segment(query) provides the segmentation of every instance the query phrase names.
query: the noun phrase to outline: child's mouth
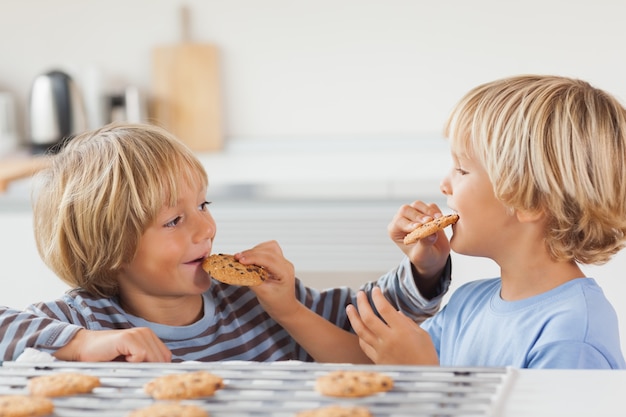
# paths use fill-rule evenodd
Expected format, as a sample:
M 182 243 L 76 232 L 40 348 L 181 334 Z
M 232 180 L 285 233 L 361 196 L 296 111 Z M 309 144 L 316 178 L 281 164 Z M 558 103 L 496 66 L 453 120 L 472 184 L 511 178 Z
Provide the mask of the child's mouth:
M 201 257 L 200 257 L 188 262 L 185 263 L 189 265 L 198 264 L 202 264 L 206 258 L 205 256 Z

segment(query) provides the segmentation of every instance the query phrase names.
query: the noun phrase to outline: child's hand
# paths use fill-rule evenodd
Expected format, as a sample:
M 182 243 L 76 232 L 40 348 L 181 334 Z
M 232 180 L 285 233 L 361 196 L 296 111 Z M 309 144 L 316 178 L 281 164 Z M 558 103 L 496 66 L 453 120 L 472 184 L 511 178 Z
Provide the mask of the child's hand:
M 376 364 L 398 364 L 435 365 L 439 364 L 437 352 L 428 333 L 413 321 L 397 310 L 386 300 L 380 289 L 377 287 L 372 290 L 372 298 L 375 306 L 383 320 L 376 315 L 369 304 L 367 297 L 362 291 L 357 294 L 358 311 L 353 305 L 349 305 L 346 309 L 348 317 L 355 332 L 359 337 L 359 344 L 364 353 Z
M 276 241 L 269 241 L 260 244 L 251 249 L 235 254 L 235 258 L 244 264 L 253 264 L 264 267 L 269 273 L 270 277 L 260 285 L 250 287 L 256 294 L 260 304 L 271 317 L 291 335 L 296 342 L 300 345 L 318 362 L 365 363 L 370 363 L 369 358 L 362 352 L 356 335 L 337 326 L 304 305 L 296 298 L 295 287 L 295 270 L 293 264 L 284 257 L 281 249 Z M 336 348 L 341 345 L 341 349 Z
M 420 224 L 431 220 L 437 215 L 441 215 L 441 211 L 436 204 L 427 204 L 420 201 L 416 201 L 408 205 L 402 205 L 388 226 L 388 234 L 396 244 L 409 258 L 414 267 L 418 277 L 425 280 L 431 280 L 438 279 L 445 265 L 450 252 L 450 244 L 444 231 L 440 231 L 408 246 L 403 243 L 403 238 Z
M 261 304 L 267 313 L 275 319 L 278 320 L 291 314 L 297 310 L 299 303 L 295 296 L 295 269 L 293 264 L 285 258 L 279 245 L 276 241 L 266 241 L 248 250 L 235 254 L 235 258 L 243 264 L 253 264 L 261 266 L 269 272 L 270 277 L 262 285 L 250 287 L 256 294 Z
M 53 354 L 57 359 L 70 361 L 99 362 L 113 361 L 121 359 L 128 362 L 171 362 L 171 353 L 165 345 L 154 333 L 151 329 L 138 327 L 129 329 L 113 330 L 80 330 L 68 344 Z

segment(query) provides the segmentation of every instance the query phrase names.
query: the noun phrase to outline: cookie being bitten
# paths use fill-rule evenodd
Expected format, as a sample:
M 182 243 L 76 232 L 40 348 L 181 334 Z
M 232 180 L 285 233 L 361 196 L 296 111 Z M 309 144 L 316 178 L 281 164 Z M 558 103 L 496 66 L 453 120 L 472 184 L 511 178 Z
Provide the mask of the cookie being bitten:
M 215 279 L 221 282 L 233 285 L 246 286 L 254 286 L 259 285 L 268 278 L 268 272 L 262 268 L 256 265 L 245 265 L 236 260 L 233 255 L 223 254 L 213 254 L 204 260 L 202 267 L 207 272 Z
M 417 241 L 435 233 L 440 230 L 443 230 L 444 228 L 457 222 L 459 218 L 458 214 L 454 213 L 438 217 L 429 222 L 420 225 L 415 229 L 404 237 L 403 243 L 406 245 L 414 243 Z

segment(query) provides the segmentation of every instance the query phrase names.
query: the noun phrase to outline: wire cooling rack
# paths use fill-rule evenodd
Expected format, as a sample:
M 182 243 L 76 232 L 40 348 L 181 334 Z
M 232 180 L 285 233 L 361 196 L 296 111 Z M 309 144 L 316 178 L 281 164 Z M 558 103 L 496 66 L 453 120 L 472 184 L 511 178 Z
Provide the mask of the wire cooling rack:
M 182 401 L 203 407 L 212 417 L 259 416 L 294 416 L 297 412 L 331 405 L 364 406 L 375 416 L 424 416 L 443 417 L 452 416 L 491 417 L 496 415 L 511 382 L 512 370 L 508 368 L 461 368 L 401 366 L 321 364 L 294 361 L 266 363 L 232 361 L 204 363 L 191 362 L 177 363 L 89 363 L 56 361 L 47 363 L 4 362 L 0 368 L 0 395 L 15 394 L 28 394 L 26 383 L 30 377 L 63 372 L 78 372 L 99 377 L 102 385 L 89 394 L 54 398 L 55 416 L 64 417 L 125 417 L 133 410 L 151 405 L 156 401 L 143 392 L 143 385 L 155 377 L 169 374 L 204 370 L 221 376 L 226 386 L 211 397 Z M 315 378 L 335 370 L 363 370 L 381 372 L 394 378 L 394 388 L 390 391 L 363 398 L 339 398 L 323 396 L 314 390 Z

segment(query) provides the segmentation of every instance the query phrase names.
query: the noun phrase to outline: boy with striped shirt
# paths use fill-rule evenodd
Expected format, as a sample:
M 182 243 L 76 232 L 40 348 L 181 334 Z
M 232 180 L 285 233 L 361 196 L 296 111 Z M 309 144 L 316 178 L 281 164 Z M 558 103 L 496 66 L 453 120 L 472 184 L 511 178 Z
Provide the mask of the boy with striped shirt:
M 15 360 L 28 346 L 47 352 L 62 360 L 95 361 L 123 360 L 134 361 L 301 360 L 371 362 L 358 346 L 345 311 L 346 306 L 354 302 L 355 292 L 346 287 L 320 291 L 307 287 L 296 279 L 294 290 L 298 301 L 297 322 L 271 317 L 272 306 L 282 301 L 274 289 L 283 287 L 272 283 L 293 282 L 295 271 L 275 241 L 268 241 L 236 255 L 241 262 L 263 266 L 270 274 L 270 279 L 258 287 L 237 287 L 215 281 L 202 269 L 202 262 L 211 253 L 217 227 L 206 202 L 208 180 L 204 168 L 192 152 L 168 132 L 151 125 L 114 124 L 76 136 L 57 154 L 49 157 L 49 166 L 39 173 L 34 205 L 35 235 L 38 249 L 45 263 L 72 289 L 57 300 L 33 304 L 24 312 L 7 309 L 0 310 L 0 351 L 4 360 Z M 394 306 L 418 322 L 434 314 L 450 282 L 450 263 L 431 267 L 425 261 L 434 251 L 449 252 L 425 241 L 415 255 L 376 281 L 363 285 L 366 294 L 379 287 Z M 403 207 L 392 223 L 390 233 L 403 237 L 415 216 L 432 216 L 440 210 L 435 206 L 417 202 Z M 319 340 L 333 341 L 330 347 Z

